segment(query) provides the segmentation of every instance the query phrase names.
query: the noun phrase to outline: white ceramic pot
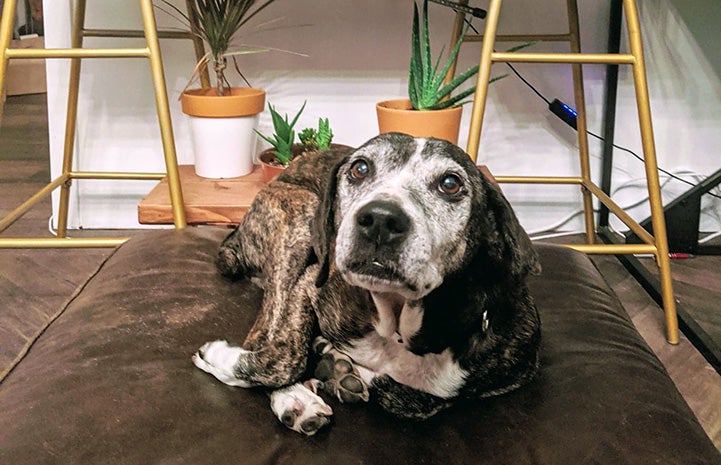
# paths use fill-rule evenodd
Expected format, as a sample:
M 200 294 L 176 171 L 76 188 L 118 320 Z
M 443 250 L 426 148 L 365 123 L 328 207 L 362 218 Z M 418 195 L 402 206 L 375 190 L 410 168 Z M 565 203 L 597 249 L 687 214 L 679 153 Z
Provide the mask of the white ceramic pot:
M 256 148 L 256 134 L 254 130 L 257 124 L 258 114 L 264 109 L 265 93 L 262 89 L 244 88 L 232 88 L 229 95 L 219 97 L 213 88 L 188 90 L 181 95 L 182 110 L 190 118 L 191 137 L 194 151 L 196 175 L 207 178 L 231 178 L 246 175 L 253 171 L 253 161 Z
M 195 171 L 197 175 L 206 178 L 230 178 L 242 176 L 249 174 L 253 171 L 253 160 L 256 147 L 256 135 L 254 131 L 257 125 L 258 115 L 251 116 L 222 118 L 212 118 L 189 116 L 195 163 Z

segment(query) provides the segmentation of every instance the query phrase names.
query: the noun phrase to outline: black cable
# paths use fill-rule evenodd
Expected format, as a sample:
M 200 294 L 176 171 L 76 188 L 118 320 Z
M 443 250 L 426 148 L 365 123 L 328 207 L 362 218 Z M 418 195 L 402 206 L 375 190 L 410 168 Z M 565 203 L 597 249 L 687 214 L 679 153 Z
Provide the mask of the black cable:
M 689 186 L 696 187 L 696 184 L 682 178 L 662 168 L 657 166 L 657 170 L 661 172 L 674 179 L 689 185 Z M 611 145 L 615 148 L 628 153 L 642 162 L 645 162 L 644 158 L 631 150 L 613 143 Z M 588 135 L 597 138 L 598 140 L 605 141 L 604 138 L 590 131 L 586 131 Z M 714 197 L 721 200 L 721 196 L 714 194 L 710 192 L 707 192 L 707 195 Z
M 524 83 L 540 98 L 545 101 L 546 104 L 550 105 L 552 103 L 544 96 L 531 84 L 517 71 L 515 67 L 510 64 L 512 63 L 505 63 L 520 80 Z
M 542 100 L 549 106 L 553 103 L 542 94 L 515 69 L 509 62 L 504 63 L 511 69 L 514 74 Z M 658 166 L 657 165 L 657 170 L 674 179 L 696 188 L 696 184 L 686 180 Z M 631 150 L 613 143 L 612 146 L 617 149 L 628 153 L 641 161 L 645 163 L 645 159 Z M 465 22 L 475 33 L 480 35 L 480 32 L 476 29 L 468 18 L 463 17 Z M 587 130 L 586 133 L 591 136 L 605 142 L 604 138 Z M 709 192 L 706 194 L 721 200 L 721 196 Z M 563 118 L 562 119 L 568 124 L 576 128 Z
M 524 83 L 540 98 L 550 105 L 552 103 L 544 96 L 531 84 L 523 77 L 511 63 L 506 62 L 507 67 Z M 476 34 L 480 35 L 480 33 L 468 18 L 464 17 L 464 21 Z M 459 11 L 453 10 L 457 13 Z

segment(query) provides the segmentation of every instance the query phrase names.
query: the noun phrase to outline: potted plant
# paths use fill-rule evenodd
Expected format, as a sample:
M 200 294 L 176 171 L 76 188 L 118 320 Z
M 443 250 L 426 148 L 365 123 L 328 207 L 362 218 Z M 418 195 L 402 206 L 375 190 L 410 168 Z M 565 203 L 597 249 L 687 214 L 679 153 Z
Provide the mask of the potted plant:
M 273 126 L 273 134 L 269 136 L 256 130 L 257 134 L 272 146 L 260 153 L 258 157 L 261 164 L 264 182 L 269 182 L 277 176 L 294 158 L 311 153 L 327 150 L 332 147 L 344 147 L 338 144 L 332 144 L 333 134 L 328 118 L 319 118 L 317 128 L 305 128 L 298 133 L 299 143 L 295 142 L 296 133 L 294 128 L 307 103 L 305 102 L 290 122 L 287 114 L 281 117 L 277 110 L 269 102 L 268 106 Z
M 181 110 L 189 116 L 195 160 L 195 171 L 200 177 L 215 178 L 225 178 L 242 176 L 252 171 L 256 140 L 254 130 L 257 124 L 258 114 L 262 112 L 265 105 L 265 92 L 261 89 L 252 88 L 242 75 L 249 87 L 232 87 L 225 74 L 229 58 L 239 54 L 256 53 L 266 50 L 253 50 L 229 51 L 232 39 L 244 25 L 271 4 L 275 0 L 266 0 L 261 3 L 254 0 L 188 0 L 188 13 L 179 10 L 167 0 L 161 0 L 163 4 L 175 11 L 188 25 L 193 33 L 199 35 L 210 50 L 196 67 L 194 77 L 201 68 L 209 63 L 215 76 L 215 86 L 210 88 L 186 89 L 181 94 Z
M 428 24 L 428 0 L 423 0 L 422 18 L 419 19 L 418 5 L 414 2 L 414 7 L 408 89 L 408 98 L 379 102 L 376 107 L 380 132 L 403 132 L 419 137 L 437 137 L 457 143 L 464 100 L 475 92 L 475 85 L 455 95 L 451 95 L 459 86 L 478 73 L 479 65 L 473 66 L 444 85 L 445 77 L 457 56 L 463 39 L 463 33 L 440 70 L 441 56 L 432 61 Z M 504 76 L 491 79 L 492 82 Z

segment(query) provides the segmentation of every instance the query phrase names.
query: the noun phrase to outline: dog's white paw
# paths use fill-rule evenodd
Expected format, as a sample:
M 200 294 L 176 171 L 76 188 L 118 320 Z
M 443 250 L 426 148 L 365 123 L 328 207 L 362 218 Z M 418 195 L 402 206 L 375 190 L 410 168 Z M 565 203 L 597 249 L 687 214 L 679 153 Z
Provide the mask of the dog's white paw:
M 237 346 L 230 345 L 227 341 L 221 340 L 205 343 L 191 358 L 196 367 L 214 376 L 222 382 L 229 385 L 247 388 L 258 385 L 242 377 L 236 368 L 241 357 L 245 357 L 252 352 Z
M 271 408 L 276 417 L 287 427 L 297 432 L 310 436 L 314 434 L 330 422 L 330 417 L 333 413 L 331 408 L 315 393 L 316 386 L 313 380 L 304 383 L 298 383 L 273 392 L 270 397 Z

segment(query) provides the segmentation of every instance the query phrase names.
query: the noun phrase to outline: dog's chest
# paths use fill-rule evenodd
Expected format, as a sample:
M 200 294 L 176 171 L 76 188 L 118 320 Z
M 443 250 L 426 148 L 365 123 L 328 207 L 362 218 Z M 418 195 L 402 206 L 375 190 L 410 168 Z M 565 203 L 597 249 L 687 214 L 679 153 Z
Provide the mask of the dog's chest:
M 420 356 L 408 351 L 399 337 L 385 338 L 373 330 L 362 338 L 352 341 L 345 351 L 357 364 L 373 372 L 374 376 L 388 375 L 398 382 L 418 390 L 424 391 L 442 398 L 451 398 L 457 396 L 463 384 L 468 373 L 459 366 L 449 348 L 438 354 L 427 354 Z

